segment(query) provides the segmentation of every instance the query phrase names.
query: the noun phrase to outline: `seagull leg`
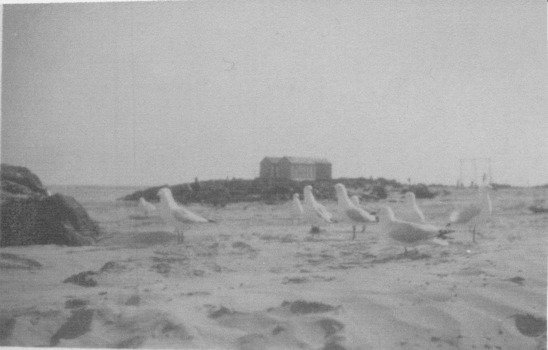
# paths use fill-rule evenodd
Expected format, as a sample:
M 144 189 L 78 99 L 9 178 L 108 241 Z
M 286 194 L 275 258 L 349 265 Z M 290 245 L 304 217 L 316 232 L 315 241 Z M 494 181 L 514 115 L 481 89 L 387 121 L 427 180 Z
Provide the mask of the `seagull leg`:
M 357 226 L 353 225 L 353 234 L 352 239 L 354 240 L 356 237 L 356 227 Z
M 181 244 L 183 241 L 183 234 L 182 230 L 178 228 L 177 230 L 176 228 L 177 240 L 177 244 Z
M 472 232 L 473 242 L 476 243 L 475 237 L 476 235 L 476 228 L 474 227 L 471 232 Z
M 364 233 L 366 229 L 366 225 L 364 224 L 362 228 L 362 231 L 360 232 Z
M 404 256 L 407 256 L 408 252 L 406 247 L 404 245 Z

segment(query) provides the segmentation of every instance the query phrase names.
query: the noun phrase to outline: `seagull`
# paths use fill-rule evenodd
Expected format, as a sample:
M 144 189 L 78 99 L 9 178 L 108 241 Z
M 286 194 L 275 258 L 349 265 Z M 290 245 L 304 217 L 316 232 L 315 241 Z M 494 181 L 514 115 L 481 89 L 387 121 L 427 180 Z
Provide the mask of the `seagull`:
M 293 195 L 292 208 L 292 210 L 294 217 L 298 218 L 297 219 L 303 216 L 303 214 L 304 210 L 300 200 L 298 192 Z
M 147 201 L 142 197 L 140 197 L 138 205 L 140 209 L 144 216 L 150 216 L 158 212 L 155 206 L 151 203 Z
M 371 222 L 378 222 L 378 218 L 360 207 L 351 202 L 348 196 L 346 188 L 343 184 L 338 183 L 335 186 L 338 202 L 338 210 L 343 220 L 347 221 L 352 223 L 353 227 L 353 235 L 352 239 L 355 239 L 356 235 L 356 224 L 364 224 Z
M 433 243 L 445 246 L 449 244 L 443 240 L 447 234 L 453 232 L 447 229 L 442 228 L 429 224 L 409 222 L 397 219 L 396 219 L 392 208 L 388 206 L 383 206 L 381 209 L 381 224 L 390 238 L 396 241 L 404 246 L 404 254 L 407 255 L 407 247 L 412 247 L 423 244 L 429 244 Z
M 350 197 L 351 202 L 357 207 L 360 208 L 362 208 L 359 197 L 356 195 L 354 195 Z M 366 224 L 362 225 L 362 233 L 365 232 L 366 228 Z
M 411 212 L 408 210 L 403 213 L 399 214 L 399 218 L 406 221 L 413 222 L 426 223 L 425 217 L 422 211 L 419 207 L 416 201 L 415 193 L 409 191 L 405 193 L 405 197 L 407 201 L 408 207 L 413 210 Z
M 360 208 L 362 208 L 374 215 L 375 215 L 375 210 L 370 207 L 366 206 L 368 205 L 362 206 L 358 195 L 354 195 L 350 197 L 351 202 L 355 205 Z
M 315 233 L 319 232 L 319 227 L 326 223 L 332 223 L 334 222 L 332 218 L 333 216 L 324 206 L 316 201 L 313 195 L 312 190 L 312 186 L 309 185 L 305 186 L 303 191 L 304 197 L 303 215 L 305 220 L 312 225 L 310 233 Z
M 179 205 L 174 200 L 171 190 L 166 187 L 159 190 L 158 195 L 160 197 L 160 201 L 158 207 L 159 214 L 166 224 L 168 224 L 174 227 L 177 234 L 177 240 L 179 244 L 183 241 L 183 229 L 185 228 L 185 224 L 214 222 L 194 213 Z
M 448 226 L 457 226 L 455 225 L 467 226 L 472 234 L 473 242 L 475 242 L 476 230 L 477 226 L 487 220 L 492 213 L 492 205 L 487 186 L 482 186 L 478 188 L 478 197 L 476 201 L 464 207 L 454 211 L 450 215 Z

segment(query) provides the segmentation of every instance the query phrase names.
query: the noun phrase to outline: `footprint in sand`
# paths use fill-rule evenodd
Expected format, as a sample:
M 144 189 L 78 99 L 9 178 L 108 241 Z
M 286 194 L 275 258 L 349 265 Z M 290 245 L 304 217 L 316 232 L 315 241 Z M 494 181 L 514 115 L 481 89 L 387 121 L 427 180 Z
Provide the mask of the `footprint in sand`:
M 546 319 L 542 318 L 538 318 L 532 315 L 528 314 L 516 314 L 516 315 L 509 316 L 514 319 L 516 327 L 520 333 L 526 336 L 531 337 L 537 337 L 547 333 L 547 323 Z
M 61 339 L 74 339 L 88 332 L 90 328 L 94 313 L 94 310 L 90 309 L 78 309 L 72 313 L 72 315 L 60 328 L 52 337 L 50 340 L 50 346 L 56 346 Z
M 209 318 L 215 319 L 222 327 L 238 329 L 247 333 L 246 335 L 239 337 L 233 341 L 236 348 L 244 350 L 275 347 L 284 348 L 316 348 L 320 343 L 321 349 L 332 350 L 346 349 L 341 343 L 346 339 L 341 334 L 345 327 L 344 323 L 329 317 L 325 317 L 325 313 L 338 311 L 341 307 L 315 302 L 300 300 L 296 301 L 284 301 L 280 306 L 262 311 L 247 313 L 233 310 L 223 306 L 216 308 L 210 305 Z

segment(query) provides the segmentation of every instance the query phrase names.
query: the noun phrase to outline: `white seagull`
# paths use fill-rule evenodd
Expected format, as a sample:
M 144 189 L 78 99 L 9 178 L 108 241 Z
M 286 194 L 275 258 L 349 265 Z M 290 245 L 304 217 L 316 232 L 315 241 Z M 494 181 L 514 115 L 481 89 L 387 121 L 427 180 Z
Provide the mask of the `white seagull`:
M 351 202 L 348 196 L 346 188 L 343 184 L 338 183 L 335 186 L 338 202 L 338 210 L 342 220 L 352 223 L 353 227 L 353 235 L 352 239 L 355 239 L 356 235 L 356 224 L 362 224 L 365 226 L 366 223 L 377 222 L 378 218 L 360 207 Z
M 318 233 L 320 226 L 326 223 L 331 223 L 335 222 L 332 219 L 333 215 L 321 204 L 316 201 L 313 195 L 312 190 L 312 186 L 309 185 L 305 186 L 303 191 L 304 197 L 303 215 L 305 220 L 312 225 L 310 233 Z
M 298 192 L 293 195 L 292 206 L 292 212 L 294 217 L 297 218 L 297 219 L 302 217 L 303 215 L 304 210 L 300 200 Z
M 472 203 L 451 213 L 447 226 L 466 226 L 472 234 L 473 242 L 475 241 L 476 230 L 477 226 L 485 222 L 492 213 L 492 205 L 489 194 L 488 187 L 486 186 L 482 186 L 478 188 L 478 197 L 475 202 Z
M 398 215 L 399 219 L 406 221 L 413 222 L 426 223 L 425 217 L 422 211 L 418 205 L 416 201 L 416 197 L 414 193 L 410 191 L 405 193 L 405 197 L 408 205 L 406 209 L 410 209 L 411 210 L 406 210 Z
M 354 195 L 350 197 L 351 202 L 355 205 L 360 208 L 362 208 L 374 215 L 375 213 L 375 209 L 372 209 L 370 206 L 366 205 L 362 205 L 360 200 L 359 197 L 360 196 Z
M 357 207 L 359 208 L 363 208 L 364 210 L 369 211 L 367 208 L 361 206 L 360 200 L 358 196 L 356 195 L 354 195 L 350 197 L 351 202 Z M 366 228 L 366 226 L 364 223 L 362 226 L 362 233 L 365 232 Z
M 144 216 L 149 216 L 153 215 L 158 212 L 157 211 L 156 207 L 151 203 L 147 201 L 142 197 L 140 197 L 139 201 L 138 206 L 141 212 L 142 212 Z
M 183 230 L 186 224 L 215 222 L 194 213 L 179 205 L 174 200 L 171 190 L 166 187 L 159 190 L 158 195 L 161 198 L 158 206 L 158 212 L 165 223 L 174 227 L 177 234 L 177 240 L 179 244 L 183 241 Z
M 445 235 L 453 231 L 442 228 L 429 224 L 409 222 L 396 219 L 393 210 L 388 206 L 383 206 L 380 211 L 381 217 L 381 225 L 390 238 L 404 246 L 404 254 L 407 255 L 407 247 L 413 247 L 418 245 L 435 243 L 441 245 L 449 245 L 445 240 L 444 242 Z

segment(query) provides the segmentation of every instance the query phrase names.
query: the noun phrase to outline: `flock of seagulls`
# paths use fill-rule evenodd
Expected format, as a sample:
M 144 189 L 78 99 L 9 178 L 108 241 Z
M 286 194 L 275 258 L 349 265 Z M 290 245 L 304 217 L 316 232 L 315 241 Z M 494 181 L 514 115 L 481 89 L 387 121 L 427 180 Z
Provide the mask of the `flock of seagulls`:
M 367 224 L 380 222 L 383 231 L 390 238 L 404 247 L 404 254 L 408 254 L 407 248 L 425 244 L 447 245 L 448 234 L 454 232 L 454 228 L 465 227 L 471 232 L 474 243 L 478 225 L 484 222 L 492 213 L 492 206 L 487 187 L 480 187 L 477 200 L 452 212 L 449 218 L 449 223 L 443 227 L 428 223 L 423 212 L 418 205 L 414 193 L 408 191 L 405 195 L 407 211 L 402 211 L 400 217 L 396 217 L 391 207 L 384 204 L 377 213 L 360 205 L 359 197 L 355 196 L 349 197 L 346 187 L 341 183 L 334 185 L 337 196 L 337 217 L 329 212 L 327 208 L 315 199 L 312 186 L 308 185 L 304 187 L 303 194 L 304 200 L 301 204 L 299 193 L 295 193 L 292 202 L 292 212 L 294 218 L 302 219 L 311 226 L 310 234 L 319 234 L 321 226 L 338 222 L 344 222 L 352 225 L 352 239 L 356 239 L 356 227 L 362 224 L 362 232 L 365 232 Z M 165 187 L 157 192 L 160 199 L 158 206 L 148 203 L 144 198 L 140 198 L 138 206 L 144 216 L 159 215 L 165 223 L 173 227 L 177 236 L 177 243 L 183 242 L 183 232 L 189 225 L 214 222 L 188 210 L 176 202 L 169 188 Z

